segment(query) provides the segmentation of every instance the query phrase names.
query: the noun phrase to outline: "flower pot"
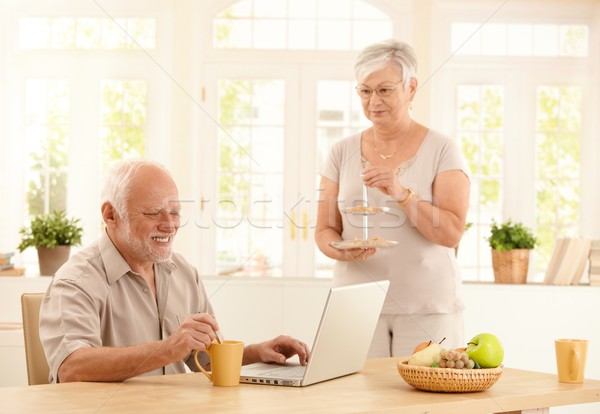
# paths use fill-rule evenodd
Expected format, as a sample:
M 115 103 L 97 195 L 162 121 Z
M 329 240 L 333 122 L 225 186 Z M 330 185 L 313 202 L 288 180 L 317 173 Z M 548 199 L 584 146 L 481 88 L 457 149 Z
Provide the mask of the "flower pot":
M 54 275 L 59 268 L 68 260 L 71 246 L 67 245 L 63 245 L 52 248 L 42 247 L 37 247 L 40 273 L 42 275 L 50 276 Z
M 494 278 L 496 283 L 505 283 L 522 284 L 526 283 L 528 271 L 530 249 L 516 249 L 504 251 L 499 251 L 492 248 L 492 261 L 494 273 Z

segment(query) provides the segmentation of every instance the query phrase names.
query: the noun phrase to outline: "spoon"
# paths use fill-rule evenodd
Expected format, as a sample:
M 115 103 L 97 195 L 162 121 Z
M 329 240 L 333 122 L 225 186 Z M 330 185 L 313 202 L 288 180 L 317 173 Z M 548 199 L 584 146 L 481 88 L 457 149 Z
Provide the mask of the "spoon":
M 363 236 L 364 240 L 368 240 L 368 215 L 364 213 L 362 221 L 363 227 Z M 368 201 L 367 188 L 365 184 L 363 182 L 362 189 L 363 207 L 368 207 Z

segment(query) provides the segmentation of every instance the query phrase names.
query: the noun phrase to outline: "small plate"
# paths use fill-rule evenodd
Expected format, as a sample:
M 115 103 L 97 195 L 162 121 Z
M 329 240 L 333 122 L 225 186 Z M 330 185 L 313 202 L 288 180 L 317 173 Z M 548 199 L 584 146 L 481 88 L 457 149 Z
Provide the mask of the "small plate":
M 387 248 L 396 247 L 399 243 L 396 241 L 392 241 L 381 239 L 358 239 L 356 240 L 346 240 L 330 243 L 333 247 L 344 250 L 346 249 L 363 248 Z
M 389 207 L 383 207 L 361 206 L 353 206 L 351 207 L 342 207 L 340 210 L 341 212 L 346 214 L 365 215 L 371 215 L 383 212 L 391 211 Z

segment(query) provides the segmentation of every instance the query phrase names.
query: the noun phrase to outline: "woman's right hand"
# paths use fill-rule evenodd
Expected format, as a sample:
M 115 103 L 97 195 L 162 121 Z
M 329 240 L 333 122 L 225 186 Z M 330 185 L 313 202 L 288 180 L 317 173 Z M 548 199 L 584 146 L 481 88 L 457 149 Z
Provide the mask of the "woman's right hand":
M 343 249 L 339 249 L 334 246 L 330 243 L 328 244 L 337 251 L 339 257 L 336 258 L 336 260 L 345 261 L 359 261 L 366 260 L 370 257 L 376 253 L 377 249 L 373 248 L 363 248 Z

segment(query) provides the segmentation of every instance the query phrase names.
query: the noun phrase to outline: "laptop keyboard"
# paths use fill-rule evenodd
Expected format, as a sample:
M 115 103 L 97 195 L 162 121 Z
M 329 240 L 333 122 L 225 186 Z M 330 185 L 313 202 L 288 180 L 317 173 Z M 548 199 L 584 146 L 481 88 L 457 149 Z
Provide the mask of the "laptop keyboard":
M 306 366 L 296 365 L 298 366 L 283 367 L 268 373 L 270 377 L 271 376 L 275 376 L 281 378 L 302 378 L 306 369 Z

